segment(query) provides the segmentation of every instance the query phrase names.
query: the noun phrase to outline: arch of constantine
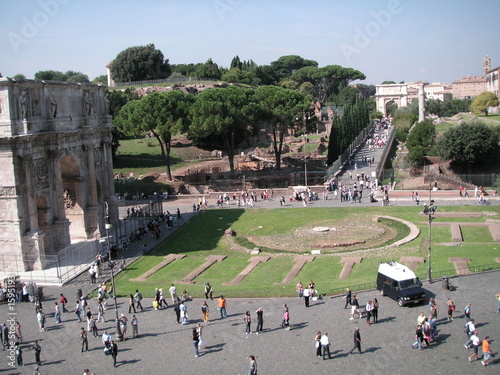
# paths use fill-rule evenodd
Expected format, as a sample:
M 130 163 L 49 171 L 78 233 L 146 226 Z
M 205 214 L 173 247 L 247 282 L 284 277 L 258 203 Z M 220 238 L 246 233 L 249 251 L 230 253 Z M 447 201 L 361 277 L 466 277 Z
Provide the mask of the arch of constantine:
M 32 270 L 46 268 L 49 258 L 74 242 L 90 238 L 98 232 L 104 233 L 104 203 L 108 202 L 110 219 L 113 223 L 119 216 L 114 194 L 111 144 L 113 127 L 109 113 L 109 104 L 104 87 L 91 84 L 25 80 L 19 81 L 0 77 L 0 247 L 4 266 L 9 263 L 16 262 L 16 269 Z

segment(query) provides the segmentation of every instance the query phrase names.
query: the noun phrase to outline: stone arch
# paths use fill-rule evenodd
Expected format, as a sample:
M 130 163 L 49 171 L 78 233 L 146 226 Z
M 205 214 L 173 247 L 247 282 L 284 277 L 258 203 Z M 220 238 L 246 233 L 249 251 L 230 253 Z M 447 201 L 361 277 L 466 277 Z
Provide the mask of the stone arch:
M 400 98 L 388 98 L 384 99 L 384 114 L 387 115 L 391 114 L 394 115 L 394 113 L 390 113 L 390 111 L 388 110 L 388 106 L 391 102 L 392 103 L 396 106 L 396 110 L 397 109 L 401 107 L 401 101 L 398 99 Z

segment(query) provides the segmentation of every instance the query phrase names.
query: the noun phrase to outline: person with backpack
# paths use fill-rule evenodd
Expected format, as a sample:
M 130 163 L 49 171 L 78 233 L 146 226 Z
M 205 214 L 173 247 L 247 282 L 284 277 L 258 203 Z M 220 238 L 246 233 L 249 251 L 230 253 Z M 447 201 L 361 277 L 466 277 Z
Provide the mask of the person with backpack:
M 469 349 L 472 341 L 471 338 L 472 335 L 475 330 L 475 322 L 473 318 L 472 320 L 471 320 L 465 324 L 464 328 L 464 332 L 467 334 L 468 338 L 468 340 L 464 345 L 465 348 Z
M 143 298 L 142 294 L 136 288 L 136 294 L 135 292 L 134 298 L 136 302 L 136 305 L 137 309 L 141 308 L 141 311 L 143 311 L 143 307 L 141 303 L 141 302 Z
M 62 307 L 62 312 L 65 313 L 70 312 L 66 309 L 65 305 L 69 302 L 68 301 L 65 296 L 61 293 L 60 296 L 60 303 Z

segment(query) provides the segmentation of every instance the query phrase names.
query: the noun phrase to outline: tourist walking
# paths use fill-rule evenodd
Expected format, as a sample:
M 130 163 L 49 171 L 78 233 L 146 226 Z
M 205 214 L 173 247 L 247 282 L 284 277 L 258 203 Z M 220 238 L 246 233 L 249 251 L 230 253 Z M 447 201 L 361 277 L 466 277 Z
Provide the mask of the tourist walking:
M 37 313 L 37 319 L 39 327 L 39 331 L 42 332 L 46 331 L 45 330 L 45 315 L 43 312 L 43 310 L 39 309 Z
M 179 306 L 181 321 L 182 321 L 182 325 L 186 325 L 188 322 L 187 308 L 182 301 Z
M 88 342 L 87 333 L 84 328 L 85 327 L 81 327 L 80 335 L 81 347 L 81 354 L 84 350 L 87 351 L 88 351 Z
M 447 320 L 449 321 L 453 321 L 453 313 L 455 310 L 455 305 L 451 299 L 452 298 L 448 298 L 447 303 Z
M 212 285 L 211 287 L 210 283 L 206 283 L 204 289 L 205 297 L 206 299 L 211 298 L 209 299 L 213 300 L 213 296 Z
M 77 316 L 78 318 L 78 322 L 76 323 L 81 323 L 82 321 L 82 317 L 81 310 L 80 301 L 77 300 L 74 312 Z
M 471 311 L 471 304 L 469 303 L 464 309 L 464 316 L 466 317 L 467 321 L 470 321 L 471 319 L 470 315 Z
M 197 332 L 198 334 L 199 342 L 198 346 L 201 350 L 202 347 L 206 347 L 206 344 L 203 339 L 203 333 L 202 335 L 203 329 L 200 323 L 198 323 L 196 327 Z
M 97 323 L 96 319 L 92 316 L 91 315 L 89 326 L 90 324 L 90 331 L 92 331 L 93 338 L 94 337 L 98 337 L 98 332 Z
M 17 366 L 24 366 L 23 362 L 22 351 L 21 347 L 19 342 L 16 342 L 15 345 L 14 349 L 15 353 Z
M 418 324 L 415 333 L 415 341 L 412 345 L 413 348 L 417 348 L 420 350 L 422 350 L 422 343 L 424 336 L 422 330 L 422 326 Z
M 136 305 L 137 309 L 141 308 L 141 311 L 143 311 L 143 307 L 141 302 L 143 298 L 142 294 L 136 288 L 136 294 L 135 292 L 134 298 L 136 302 Z
M 98 315 L 97 322 L 103 321 L 101 322 L 104 323 L 105 323 L 105 310 L 106 310 L 103 302 L 100 298 L 98 301 Z
M 132 308 L 135 314 L 136 313 L 135 302 L 134 295 L 132 294 L 130 294 L 129 299 L 129 308 L 128 312 L 130 315 Z
M 104 344 L 105 348 L 110 348 L 112 339 L 112 336 L 107 332 L 109 331 L 105 330 L 102 336 L 102 343 Z
M 255 358 L 255 356 L 251 355 L 248 357 L 250 362 L 248 373 L 248 375 L 257 375 L 257 364 Z
M 345 304 L 344 309 L 348 309 L 347 308 L 351 301 L 352 295 L 352 293 L 350 289 L 348 288 L 346 288 L 346 293 L 343 297 L 344 300 L 345 298 Z
M 497 311 L 495 312 L 500 313 L 500 294 L 498 294 L 495 296 L 497 300 Z
M 206 322 L 210 321 L 209 320 L 209 308 L 206 302 L 207 301 L 203 301 L 202 306 L 201 304 L 201 309 L 203 317 L 203 321 Z
M 199 351 L 198 347 L 199 343 L 199 336 L 196 328 L 193 328 L 192 333 L 192 341 L 194 346 L 195 356 L 195 357 L 199 357 Z
M 162 289 L 161 287 L 159 290 L 159 301 L 158 299 L 159 308 L 163 307 L 163 304 L 165 304 L 165 308 L 168 308 L 168 304 L 165 298 L 164 291 L 163 287 Z
M 470 321 L 465 324 L 464 331 L 467 335 L 468 336 L 468 340 L 464 345 L 465 348 L 469 349 L 471 341 L 471 337 L 474 331 L 476 331 L 475 322 L 474 318 L 473 320 L 472 318 Z
M 60 296 L 60 301 L 62 308 L 62 312 L 65 313 L 70 312 L 65 308 L 67 307 L 65 307 L 68 302 L 65 296 L 61 293 Z
M 477 331 L 474 331 L 471 337 L 471 341 L 472 345 L 474 351 L 472 355 L 468 357 L 469 362 L 472 362 L 472 359 L 475 357 L 477 361 L 479 358 L 478 353 L 478 349 L 480 341 L 480 340 L 478 336 Z
M 61 323 L 61 314 L 59 306 L 57 302 L 54 302 L 54 312 L 55 322 L 57 323 Z
M 136 315 L 133 315 L 132 320 L 131 318 L 132 334 L 133 338 L 137 337 L 139 336 L 138 331 L 138 318 L 137 320 Z
M 226 300 L 223 295 L 221 295 L 217 303 L 218 309 L 220 313 L 220 319 L 227 318 L 227 311 L 226 313 L 227 304 Z
M 322 356 L 323 356 L 323 360 L 326 360 L 325 355 L 328 354 L 328 358 L 331 359 L 330 346 L 330 342 L 328 337 L 328 333 L 326 333 L 322 335 L 320 340 L 323 353 Z
M 35 357 L 35 361 L 38 366 L 42 365 L 41 364 L 40 353 L 41 355 L 41 347 L 38 343 L 38 341 L 34 341 L 36 342 L 32 345 L 32 349 L 34 350 Z
M 181 312 L 180 309 L 180 301 L 177 301 L 175 304 L 174 310 L 176 314 L 176 319 L 178 324 L 182 323 L 180 321 Z
M 486 366 L 491 357 L 491 351 L 490 344 L 491 340 L 489 336 L 486 336 L 482 343 L 483 359 L 480 363 L 484 366 Z
M 352 295 L 351 302 L 351 315 L 350 320 L 354 320 L 354 314 L 358 314 L 358 318 L 360 319 L 362 315 L 361 314 L 359 311 L 359 303 L 356 292 Z
M 290 330 L 290 326 L 289 322 L 290 316 L 288 307 L 286 307 L 285 310 L 283 317 L 284 327 L 285 330 Z
M 176 289 L 176 288 L 173 283 L 169 289 L 169 293 L 171 294 L 171 296 L 173 304 L 177 303 L 179 300 Z
M 19 321 L 16 321 L 15 324 L 15 329 L 14 334 L 15 332 L 16 341 L 20 342 L 22 345 L 23 341 L 22 333 L 21 329 L 21 325 Z
M 353 336 L 354 341 L 354 345 L 349 354 L 352 354 L 355 349 L 357 348 L 359 353 L 361 354 L 363 353 L 361 349 L 361 343 L 362 343 L 360 334 L 359 329 L 359 327 L 356 327 L 354 333 L 354 338 Z
M 263 314 L 265 311 L 260 305 L 256 311 L 257 319 L 256 335 L 263 332 Z
M 114 340 L 111 340 L 110 345 L 110 353 L 113 359 L 113 366 L 116 367 L 117 367 L 117 361 L 118 347 Z

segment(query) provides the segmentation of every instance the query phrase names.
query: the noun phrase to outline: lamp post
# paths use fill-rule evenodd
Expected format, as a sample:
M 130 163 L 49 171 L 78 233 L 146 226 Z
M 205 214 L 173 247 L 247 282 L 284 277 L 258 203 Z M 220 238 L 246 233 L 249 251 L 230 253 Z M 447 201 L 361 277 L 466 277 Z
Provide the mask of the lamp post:
M 432 199 L 432 183 L 429 183 L 429 205 L 425 205 L 424 208 L 423 213 L 428 216 L 428 243 L 427 266 L 427 278 L 426 280 L 428 283 L 432 283 L 431 266 L 431 238 L 432 228 L 433 214 L 437 211 L 437 206 L 434 206 L 434 202 Z
M 111 280 L 113 287 L 113 292 L 114 306 L 116 321 L 115 319 L 116 327 L 116 341 L 123 341 L 123 335 L 121 331 L 119 319 L 118 314 L 117 302 L 116 293 L 116 287 L 114 279 L 114 268 L 116 264 L 112 259 L 112 254 L 110 245 L 109 232 L 113 227 L 110 222 L 108 206 L 107 202 L 105 202 L 105 218 L 106 220 L 105 225 L 107 241 L 109 262 L 108 263 L 111 273 Z
M 308 182 L 307 169 L 307 156 L 304 156 L 303 161 L 304 161 L 305 175 L 304 182 L 306 187 L 308 186 Z

